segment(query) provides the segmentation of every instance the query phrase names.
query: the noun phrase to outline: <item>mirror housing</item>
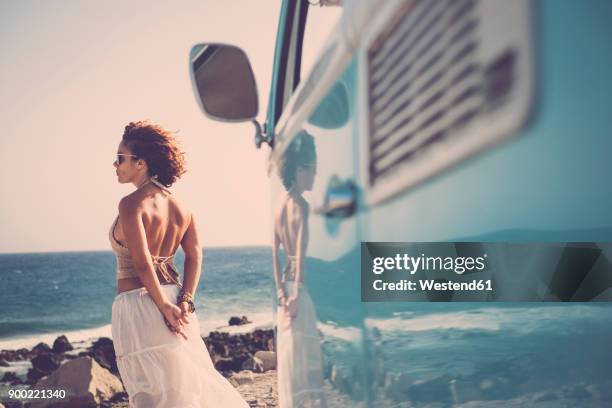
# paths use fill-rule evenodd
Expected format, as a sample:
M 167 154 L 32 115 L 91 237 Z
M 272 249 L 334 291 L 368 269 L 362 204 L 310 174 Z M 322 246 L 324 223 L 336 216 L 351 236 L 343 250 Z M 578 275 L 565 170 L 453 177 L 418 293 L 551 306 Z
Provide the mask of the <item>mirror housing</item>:
M 201 43 L 192 47 L 190 54 L 190 69 L 192 84 L 196 98 L 204 113 L 212 119 L 231 122 L 253 121 L 258 113 L 258 96 L 256 83 L 252 68 L 245 52 L 238 47 L 226 44 L 208 43 Z

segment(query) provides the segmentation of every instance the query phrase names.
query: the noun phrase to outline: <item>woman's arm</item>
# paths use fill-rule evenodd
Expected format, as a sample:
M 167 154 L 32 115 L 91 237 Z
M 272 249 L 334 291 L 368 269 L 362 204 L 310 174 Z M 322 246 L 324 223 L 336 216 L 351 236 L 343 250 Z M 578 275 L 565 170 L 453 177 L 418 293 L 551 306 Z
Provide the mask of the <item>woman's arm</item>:
M 281 305 L 283 304 L 286 297 L 282 283 L 282 279 L 281 275 L 279 254 L 280 246 L 280 240 L 277 234 L 276 223 L 275 224 L 273 242 L 273 267 L 274 277 L 276 289 L 277 299 Z
M 308 211 L 308 207 L 302 207 L 302 205 L 298 205 L 297 229 L 296 244 L 296 274 L 294 283 L 295 287 L 291 297 L 287 300 L 287 309 L 291 318 L 295 318 L 297 314 L 297 308 L 300 283 L 302 279 L 303 271 L 303 262 L 306 252 L 306 245 L 308 240 L 307 235 L 308 227 L 307 223 Z
M 302 280 L 304 259 L 306 252 L 306 245 L 308 240 L 307 236 L 308 232 L 308 227 L 307 223 L 308 217 L 308 206 L 298 205 L 298 212 L 299 216 L 297 221 L 298 225 L 296 241 L 296 270 L 294 298 L 297 298 L 299 293 L 299 284 Z
M 183 290 L 193 296 L 195 293 L 200 279 L 202 264 L 202 251 L 196 222 L 194 217 L 192 214 L 190 223 L 181 241 L 181 246 L 185 254 L 184 269 Z

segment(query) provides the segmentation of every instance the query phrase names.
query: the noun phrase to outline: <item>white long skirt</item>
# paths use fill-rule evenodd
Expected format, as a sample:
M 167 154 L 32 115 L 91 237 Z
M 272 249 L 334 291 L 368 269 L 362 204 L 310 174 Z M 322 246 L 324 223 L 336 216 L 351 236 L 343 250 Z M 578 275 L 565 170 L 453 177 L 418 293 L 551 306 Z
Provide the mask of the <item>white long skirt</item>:
M 296 317 L 292 319 L 284 307 L 278 307 L 277 312 L 277 351 L 278 399 L 280 408 L 325 407 L 326 405 L 323 389 L 322 362 L 320 343 L 321 339 L 316 326 L 316 316 L 314 306 L 306 288 L 300 284 Z M 295 288 L 293 281 L 283 283 L 288 297 L 293 295 Z
M 215 368 L 200 334 L 200 326 L 195 314 L 189 314 L 190 323 L 185 328 L 187 340 L 171 332 L 165 324 L 162 315 L 144 287 L 118 294 L 112 304 L 112 334 L 119 372 L 129 397 L 130 408 L 218 408 L 249 407 L 236 390 Z M 180 288 L 176 285 L 161 285 L 168 299 L 176 299 Z

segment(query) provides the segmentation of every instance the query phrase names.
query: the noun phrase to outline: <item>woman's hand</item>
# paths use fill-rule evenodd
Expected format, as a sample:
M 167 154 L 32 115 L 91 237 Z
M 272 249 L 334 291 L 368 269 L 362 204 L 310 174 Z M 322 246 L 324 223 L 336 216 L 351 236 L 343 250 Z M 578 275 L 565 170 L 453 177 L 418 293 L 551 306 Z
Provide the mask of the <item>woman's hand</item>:
M 190 312 L 190 308 L 189 303 L 185 302 L 179 302 L 177 305 L 180 309 L 185 317 L 192 312 Z
M 188 339 L 184 330 L 184 325 L 189 324 L 189 321 L 187 317 L 187 313 L 180 307 L 171 303 L 165 303 L 160 310 L 164 318 L 166 324 L 170 331 L 178 335 L 181 335 L 184 339 Z

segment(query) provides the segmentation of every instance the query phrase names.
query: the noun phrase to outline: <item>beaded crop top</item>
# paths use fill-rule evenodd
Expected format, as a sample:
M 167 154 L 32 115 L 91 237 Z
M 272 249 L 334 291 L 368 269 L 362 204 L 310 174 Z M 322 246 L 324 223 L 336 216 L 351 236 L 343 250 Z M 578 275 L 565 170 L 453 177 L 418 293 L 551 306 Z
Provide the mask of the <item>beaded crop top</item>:
M 109 232 L 109 241 L 110 239 L 112 249 L 115 253 L 117 261 L 117 279 L 134 278 L 138 276 L 134 267 L 132 258 L 127 247 L 121 244 L 114 236 L 114 230 L 119 218 L 118 215 L 113 223 Z M 167 281 L 179 284 L 177 268 L 174 262 L 174 255 L 168 257 L 152 256 L 152 261 L 155 271 L 161 274 Z

